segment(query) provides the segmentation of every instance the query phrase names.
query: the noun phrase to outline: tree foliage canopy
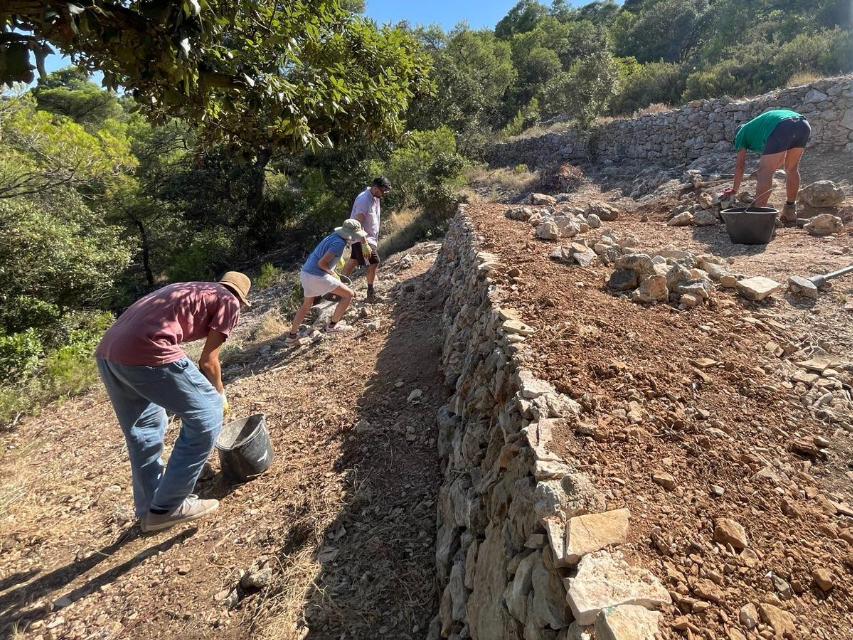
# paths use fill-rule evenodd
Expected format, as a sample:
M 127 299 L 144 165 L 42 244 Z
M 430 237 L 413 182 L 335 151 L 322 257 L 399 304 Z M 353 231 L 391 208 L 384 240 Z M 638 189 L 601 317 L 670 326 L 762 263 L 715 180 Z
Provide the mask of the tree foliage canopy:
M 408 26 L 382 27 L 355 14 L 365 9 L 362 0 L 6 0 L 0 4 L 0 83 L 31 82 L 49 50 L 70 56 L 74 67 L 41 76 L 35 88 L 4 93 L 0 112 L 0 379 L 27 386 L 47 377 L 51 384 L 36 385 L 45 398 L 74 391 L 93 376 L 91 351 L 111 314 L 166 281 L 213 278 L 226 269 L 247 267 L 274 254 L 279 264 L 298 265 L 306 248 L 345 218 L 354 197 L 377 172 L 390 174 L 396 188 L 383 203 L 384 213 L 403 206 L 425 212 L 412 227 L 422 237 L 439 229 L 456 206 L 463 168 L 496 136 L 517 134 L 531 126 L 567 119 L 588 128 L 602 115 L 629 114 L 652 103 L 676 104 L 686 99 L 757 93 L 787 84 L 796 77 L 853 71 L 853 6 L 846 0 L 600 0 L 581 6 L 567 0 L 520 0 L 492 30 Z M 0 423 L 31 407 L 33 395 L 8 393 L 0 388 Z M 107 91 L 89 81 L 97 70 Z
M 122 87 L 139 101 L 158 123 L 175 116 L 200 125 L 203 138 L 242 145 L 246 148 L 275 147 L 316 149 L 370 130 L 397 131 L 400 127 L 398 116 L 410 99 L 424 88 L 429 67 L 415 40 L 397 29 L 378 29 L 353 13 L 340 0 L 188 0 L 60 1 L 7 0 L 0 11 L 0 81 L 31 81 L 34 69 L 53 46 L 90 72 L 102 71 L 107 88 Z

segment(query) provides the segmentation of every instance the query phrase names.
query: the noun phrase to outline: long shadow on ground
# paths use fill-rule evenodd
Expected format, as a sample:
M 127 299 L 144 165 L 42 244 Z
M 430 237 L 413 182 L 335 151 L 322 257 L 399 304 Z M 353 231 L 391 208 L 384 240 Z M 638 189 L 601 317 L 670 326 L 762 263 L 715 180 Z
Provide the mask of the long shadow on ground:
M 42 598 L 61 603 L 53 606 L 67 606 L 106 585 L 111 583 L 149 558 L 165 551 L 177 544 L 182 543 L 197 532 L 196 528 L 187 529 L 157 544 L 143 549 L 124 562 L 88 579 L 85 583 L 59 598 L 59 591 L 78 578 L 112 557 L 117 551 L 142 536 L 135 526 L 131 531 L 124 534 L 115 542 L 82 559 L 75 561 L 29 581 L 38 571 L 20 575 L 18 581 L 3 581 L 4 588 L 16 587 L 0 595 L 0 633 L 9 633 L 17 625 L 25 625 L 45 617 L 52 611 L 50 607 L 30 608 L 35 603 Z
M 441 348 L 439 326 L 444 296 L 431 289 L 428 274 L 400 283 L 391 294 L 393 326 L 377 359 L 375 374 L 367 382 L 358 403 L 358 426 L 347 434 L 335 470 L 347 475 L 345 506 L 327 529 L 318 557 L 322 567 L 302 614 L 308 631 L 304 638 L 312 640 L 393 638 L 399 640 L 423 638 L 437 605 L 434 584 L 435 507 L 440 480 L 436 446 L 435 415 L 447 397 L 439 371 Z M 421 397 L 408 401 L 414 390 L 421 390 Z

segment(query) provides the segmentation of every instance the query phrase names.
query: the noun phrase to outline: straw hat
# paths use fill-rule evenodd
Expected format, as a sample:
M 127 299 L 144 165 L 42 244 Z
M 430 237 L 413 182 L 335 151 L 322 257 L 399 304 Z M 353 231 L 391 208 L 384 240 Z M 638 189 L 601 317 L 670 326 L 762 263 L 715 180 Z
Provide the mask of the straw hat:
M 340 236 L 348 240 L 363 240 L 367 237 L 367 233 L 363 229 L 361 223 L 355 219 L 347 219 L 342 225 L 341 227 L 335 228 L 335 232 Z
M 247 296 L 251 287 L 251 281 L 245 274 L 234 271 L 227 272 L 218 282 L 233 292 L 242 304 L 248 307 L 251 306 Z

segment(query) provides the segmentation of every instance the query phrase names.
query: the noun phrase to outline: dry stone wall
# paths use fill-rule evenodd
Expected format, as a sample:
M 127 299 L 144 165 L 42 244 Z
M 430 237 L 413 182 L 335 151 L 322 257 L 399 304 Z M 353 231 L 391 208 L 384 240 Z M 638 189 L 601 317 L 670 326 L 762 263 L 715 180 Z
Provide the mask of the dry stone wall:
M 727 97 L 711 100 L 696 100 L 678 109 L 629 119 L 615 120 L 597 127 L 588 134 L 573 129 L 562 133 L 554 133 L 492 145 L 487 154 L 488 162 L 494 166 L 514 166 L 520 164 L 538 167 L 558 162 L 611 161 L 644 161 L 663 164 L 678 164 L 690 162 L 707 154 L 732 151 L 732 142 L 738 126 L 769 109 L 790 108 L 806 116 L 812 127 L 811 147 L 853 153 L 853 77 L 827 79 L 797 87 L 775 91 L 752 99 L 736 100 Z
M 549 449 L 549 443 L 560 428 L 577 422 L 578 405 L 525 368 L 526 338 L 534 332 L 512 311 L 501 307 L 493 277 L 502 268 L 495 256 L 483 250 L 463 207 L 453 222 L 431 276 L 447 294 L 443 317 L 444 341 L 442 362 L 447 385 L 456 390 L 439 413 L 439 451 L 445 475 L 438 499 L 436 559 L 440 609 L 429 630 L 430 640 L 569 640 L 595 627 L 598 637 L 620 640 L 652 640 L 661 615 L 654 609 L 670 602 L 670 595 L 650 572 L 630 566 L 617 550 L 629 533 L 630 513 L 625 509 L 607 512 L 604 498 L 590 479 Z

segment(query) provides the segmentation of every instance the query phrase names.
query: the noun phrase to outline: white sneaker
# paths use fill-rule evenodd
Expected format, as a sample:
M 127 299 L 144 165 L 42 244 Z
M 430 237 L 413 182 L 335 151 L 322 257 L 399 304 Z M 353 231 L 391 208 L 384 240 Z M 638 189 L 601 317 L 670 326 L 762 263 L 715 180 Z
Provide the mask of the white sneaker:
M 218 509 L 219 501 L 215 499 L 202 500 L 193 494 L 186 498 L 182 504 L 166 514 L 154 514 L 149 511 L 140 521 L 140 525 L 143 532 L 149 532 L 163 530 L 179 524 L 196 520 Z
M 338 322 L 333 326 L 327 326 L 324 333 L 331 334 L 338 334 L 347 332 L 351 330 L 351 327 L 342 322 Z

